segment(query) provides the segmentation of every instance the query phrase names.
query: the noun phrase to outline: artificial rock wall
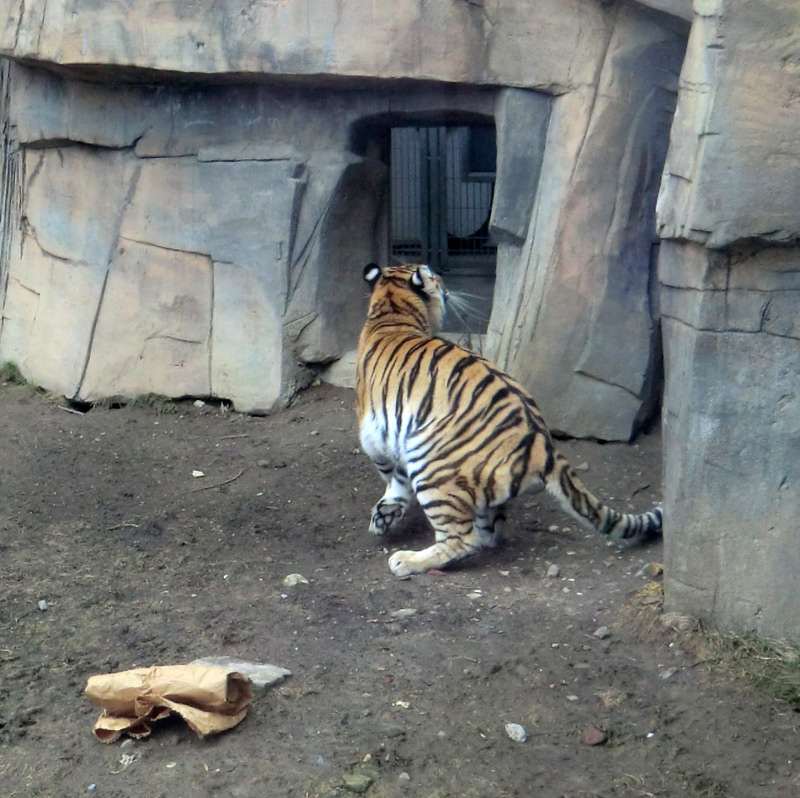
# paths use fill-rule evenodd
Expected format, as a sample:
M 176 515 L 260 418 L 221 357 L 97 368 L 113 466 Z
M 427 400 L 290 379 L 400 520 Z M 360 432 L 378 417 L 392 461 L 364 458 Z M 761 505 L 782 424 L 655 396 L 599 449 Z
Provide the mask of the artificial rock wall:
M 17 151 L 13 156 L 17 197 L 8 258 L 0 342 L 1 359 L 15 362 L 30 379 L 80 401 L 145 393 L 226 397 L 242 410 L 262 412 L 288 400 L 310 372 L 297 364 L 325 362 L 341 354 L 340 336 L 352 335 L 360 322 L 360 309 L 348 299 L 362 290 L 354 272 L 330 280 L 328 265 L 345 257 L 363 261 L 379 257 L 375 232 L 383 202 L 385 167 L 349 154 L 323 118 L 337 112 L 329 103 L 261 87 L 197 90 L 129 86 L 113 88 L 71 80 L 17 65 L 10 71 L 8 90 Z M 264 108 L 288 104 L 305 122 L 284 132 Z
M 0 360 L 13 360 L 30 379 L 81 401 L 147 392 L 227 397 L 241 410 L 260 411 L 282 405 L 319 370 L 354 346 L 363 311 L 362 264 L 386 258 L 386 137 L 391 124 L 495 120 L 498 138 L 498 176 L 491 224 L 500 248 L 497 285 L 486 350 L 530 387 L 554 427 L 579 435 L 628 440 L 651 411 L 659 393 L 658 318 L 650 292 L 655 199 L 687 29 L 685 21 L 634 4 L 545 0 L 483 6 L 454 0 L 436 5 L 413 0 L 378 8 L 372 3 L 210 3 L 187 23 L 178 3 L 52 4 L 6 2 L 12 24 L 0 29 L 0 52 L 16 60 L 5 72 L 10 213 L 5 216 Z M 667 3 L 686 17 L 686 2 Z
M 689 613 L 736 631 L 800 640 L 800 524 L 800 246 L 800 35 L 800 7 L 791 0 L 755 4 L 741 0 L 698 0 L 684 65 L 672 139 L 659 199 L 658 228 L 663 240 L 659 262 L 667 385 L 664 401 L 665 481 L 665 588 L 667 609 Z
M 546 134 L 539 174 L 539 191 L 532 195 L 524 184 L 513 196 L 516 207 L 527 209 L 516 229 L 516 243 L 510 235 L 494 235 L 501 242 L 494 313 L 489 326 L 488 353 L 531 388 L 550 426 L 578 436 L 628 440 L 652 411 L 660 393 L 660 345 L 654 279 L 656 237 L 653 220 L 661 168 L 665 157 L 685 42 L 676 30 L 664 27 L 662 20 L 622 6 L 609 30 L 594 83 L 554 99 L 546 131 L 523 122 L 525 112 L 516 106 L 506 113 L 519 115 L 509 127 L 518 141 L 525 141 L 529 158 L 538 151 L 533 139 Z M 503 186 L 503 159 L 499 155 L 498 188 Z

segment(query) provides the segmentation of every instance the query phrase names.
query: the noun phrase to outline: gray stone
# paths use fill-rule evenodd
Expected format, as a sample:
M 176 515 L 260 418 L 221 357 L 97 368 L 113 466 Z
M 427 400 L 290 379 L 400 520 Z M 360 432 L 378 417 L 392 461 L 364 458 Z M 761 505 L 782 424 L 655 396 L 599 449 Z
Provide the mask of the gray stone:
M 637 0 L 640 4 L 682 19 L 690 23 L 693 18 L 692 0 Z
M 560 90 L 593 80 L 594 64 L 604 44 L 607 11 L 595 0 L 579 0 L 568 6 L 559 0 L 540 0 L 534 4 L 503 3 L 490 9 L 465 3 L 431 4 L 420 0 L 377 7 L 367 0 L 350 0 L 344 5 L 332 0 L 290 7 L 239 0 L 197 7 L 187 28 L 184 6 L 178 1 L 133 0 L 124 6 L 77 0 L 68 7 L 37 0 L 8 0 L 5 25 L 0 26 L 0 55 L 108 75 L 110 65 L 197 75 L 236 74 L 371 76 L 389 78 L 423 78 L 448 82 L 543 87 Z
M 415 608 L 401 608 L 390 613 L 390 617 L 397 619 L 402 619 L 412 617 L 418 614 L 418 610 Z
M 24 220 L 20 230 L 11 232 L 16 241 L 4 266 L 7 276 L 0 353 L 1 360 L 14 362 L 29 379 L 46 388 L 74 397 L 80 385 L 92 339 L 94 321 L 101 301 L 123 209 L 136 174 L 135 165 L 126 153 L 94 150 L 76 145 L 23 153 L 23 171 L 28 177 L 22 189 L 25 199 L 21 210 Z
M 176 396 L 212 394 L 209 376 L 209 349 L 211 344 L 212 294 L 213 265 L 208 256 L 174 251 L 132 242 L 124 242 L 110 265 L 85 373 L 78 394 L 87 401 L 100 398 L 112 392 L 129 397 L 147 393 Z
M 351 298 L 363 290 L 359 264 L 378 258 L 373 241 L 386 180 L 384 165 L 332 150 L 331 124 L 323 135 L 321 104 L 305 99 L 280 124 L 270 124 L 265 112 L 282 92 L 261 87 L 230 90 L 248 104 L 238 116 L 217 89 L 159 91 L 132 85 L 120 93 L 102 86 L 81 83 L 20 66 L 12 83 L 21 87 L 13 105 L 18 131 L 32 148 L 22 151 L 21 225 L 6 234 L 18 241 L 9 247 L 0 340 L 0 358 L 14 362 L 36 383 L 81 400 L 155 392 L 171 396 L 214 395 L 231 399 L 238 410 L 265 412 L 286 404 L 314 375 L 303 363 L 331 362 L 355 345 L 364 309 Z M 310 156 L 300 154 L 296 145 L 303 140 L 322 149 Z M 103 146 L 52 146 L 70 137 Z M 246 134 L 258 140 L 225 141 L 225 136 Z M 265 140 L 267 130 L 293 142 Z M 351 256 L 358 266 L 344 269 Z
M 319 374 L 321 380 L 330 384 L 340 387 L 355 388 L 356 384 L 356 368 L 357 350 L 353 349 L 345 353 Z
M 600 626 L 594 631 L 593 636 L 598 639 L 603 640 L 609 638 L 611 634 L 610 629 L 606 626 Z
M 283 585 L 287 587 L 293 587 L 299 585 L 305 585 L 309 584 L 309 580 L 301 574 L 297 573 L 291 573 L 285 577 L 283 581 Z
M 292 674 L 290 670 L 270 664 L 246 661 L 234 657 L 224 656 L 216 657 L 206 657 L 195 660 L 190 664 L 218 667 L 244 674 L 251 679 L 254 690 L 262 691 L 279 683 Z
M 513 742 L 524 743 L 527 739 L 527 733 L 523 726 L 517 723 L 506 723 L 504 728 L 507 735 Z
M 155 120 L 155 114 L 151 113 L 154 90 L 131 86 L 117 86 L 113 99 L 104 84 L 69 81 L 58 75 L 16 64 L 9 76 L 10 88 L 10 113 L 16 122 L 16 138 L 21 143 L 50 144 L 67 141 L 118 149 L 132 147 Z
M 688 239 L 716 249 L 727 247 L 738 241 L 759 240 L 770 242 L 790 241 L 800 237 L 800 170 L 793 131 L 800 127 L 800 108 L 795 100 L 798 88 L 796 47 L 785 42 L 784 33 L 797 27 L 800 11 L 795 0 L 770 0 L 765 8 L 744 0 L 716 0 L 698 4 L 681 78 L 681 95 L 659 200 L 658 229 L 662 237 Z
M 800 640 L 800 608 L 795 591 L 774 589 L 776 584 L 792 584 L 800 564 L 795 537 L 800 478 L 797 453 L 800 442 L 800 389 L 800 341 L 793 319 L 784 315 L 800 287 L 800 250 L 787 248 L 721 255 L 695 245 L 666 242 L 663 246 L 668 259 L 680 258 L 687 273 L 684 283 L 700 283 L 710 274 L 707 290 L 692 288 L 664 319 L 668 381 L 664 399 L 665 485 L 665 514 L 671 528 L 680 533 L 665 536 L 665 607 L 669 612 L 689 615 L 741 632 Z M 749 317 L 760 311 L 762 324 L 741 329 L 743 309 L 750 306 Z M 727 275 L 724 290 L 715 276 L 722 270 Z M 675 268 L 670 266 L 670 279 L 675 282 Z M 732 308 L 727 319 L 723 307 Z
M 515 272 L 534 246 L 541 249 L 543 267 L 529 283 L 536 310 L 554 305 L 560 284 L 545 292 L 551 262 L 566 255 L 560 231 L 584 223 L 558 210 L 585 193 L 585 180 L 609 175 L 590 163 L 606 151 L 607 119 L 637 107 L 608 101 L 616 84 L 642 71 L 636 60 L 621 55 L 637 35 L 644 40 L 645 61 L 654 60 L 653 43 L 681 40 L 665 19 L 633 5 L 620 13 L 592 0 L 568 8 L 555 0 L 529 5 L 502 3 L 489 12 L 467 4 L 434 8 L 418 0 L 390 13 L 359 13 L 364 0 L 348 0 L 346 9 L 330 2 L 276 21 L 270 9 L 236 3 L 197 14 L 188 37 L 177 4 L 134 0 L 122 18 L 113 7 L 93 8 L 93 27 L 109 34 L 98 38 L 85 28 L 80 0 L 69 15 L 38 2 L 26 3 L 13 29 L 0 27 L 0 50 L 27 61 L 11 69 L 10 129 L 23 147 L 21 174 L 29 175 L 4 217 L 9 278 L 4 285 L 0 357 L 15 361 L 32 380 L 83 401 L 149 391 L 170 395 L 201 394 L 231 399 L 238 410 L 264 413 L 283 406 L 325 366 L 353 349 L 363 317 L 361 268 L 366 261 L 386 261 L 386 166 L 380 160 L 387 128 L 406 119 L 496 119 L 499 149 L 493 231 L 501 242 L 495 306 L 505 312 L 523 297 Z M 618 332 L 604 322 L 591 336 L 587 322 L 601 299 L 602 277 L 595 300 L 576 306 L 575 339 L 563 366 L 531 360 L 532 318 L 500 330 L 502 362 L 548 395 L 573 396 L 571 416 L 557 422 L 600 437 L 626 436 L 643 403 L 629 391 L 649 362 L 649 327 L 642 323 L 624 332 L 629 351 L 609 360 L 603 339 Z M 177 73 L 403 77 L 459 82 L 457 91 L 425 83 L 389 92 L 363 83 L 329 84 L 324 92 L 309 92 L 308 84 L 269 81 L 107 86 L 123 65 Z M 71 184 L 90 186 L 69 209 L 53 175 Z M 172 256 L 177 265 L 168 285 L 155 287 Z M 28 233 L 38 236 L 43 252 L 19 245 Z M 596 425 L 592 417 L 606 401 L 608 420 Z M 606 248 L 590 257 L 601 265 L 615 250 Z M 629 168 L 620 179 L 630 182 L 637 173 Z M 144 19 L 152 36 L 138 36 Z
M 494 241 L 522 245 L 527 237 L 539 180 L 550 114 L 550 97 L 537 92 L 508 89 L 499 94 L 496 111 L 496 121 L 498 132 L 495 195 L 490 218 L 490 230 Z
M 684 43 L 679 35 L 632 8 L 622 7 L 615 21 L 597 85 L 553 99 L 547 142 L 531 229 L 524 247 L 500 247 L 493 314 L 487 337 L 488 354 L 530 388 L 549 426 L 575 435 L 629 440 L 652 405 L 659 386 L 653 380 L 658 350 L 657 327 L 649 295 L 654 240 L 653 217 L 659 177 L 648 169 L 664 160 Z
M 291 298 L 287 308 L 284 329 L 296 356 L 305 362 L 329 363 L 355 347 L 364 318 L 364 304 L 356 299 L 364 294 L 363 266 L 382 257 L 373 239 L 385 212 L 384 198 L 388 174 L 385 166 L 377 161 L 345 155 L 324 154 L 312 158 L 308 165 L 309 183 L 298 219 L 295 248 L 292 259 Z
M 343 779 L 344 787 L 350 791 L 359 794 L 366 793 L 373 781 L 372 777 L 363 773 L 354 773 L 350 774 L 344 774 Z
M 561 572 L 560 567 L 556 564 L 550 564 L 547 569 L 546 574 L 547 578 L 555 578 L 559 577 Z

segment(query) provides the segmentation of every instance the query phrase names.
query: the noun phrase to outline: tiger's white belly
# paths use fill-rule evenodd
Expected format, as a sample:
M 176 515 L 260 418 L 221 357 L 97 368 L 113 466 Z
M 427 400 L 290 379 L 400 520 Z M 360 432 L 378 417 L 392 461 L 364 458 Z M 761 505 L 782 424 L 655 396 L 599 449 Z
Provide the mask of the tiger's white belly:
M 406 457 L 406 448 L 395 424 L 384 420 L 379 421 L 374 413 L 366 413 L 360 427 L 360 440 L 362 448 L 365 452 L 376 464 L 388 460 L 395 465 L 405 465 Z

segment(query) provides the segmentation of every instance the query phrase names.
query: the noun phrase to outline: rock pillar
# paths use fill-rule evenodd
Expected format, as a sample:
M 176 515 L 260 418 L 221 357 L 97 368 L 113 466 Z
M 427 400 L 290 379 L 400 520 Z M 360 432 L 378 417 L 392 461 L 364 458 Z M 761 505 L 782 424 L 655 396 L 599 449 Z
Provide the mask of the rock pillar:
M 800 26 L 800 8 L 790 0 L 774 0 L 757 6 L 744 0 L 704 1 L 695 2 L 696 18 L 691 33 L 659 205 L 659 231 L 664 238 L 659 265 L 666 364 L 664 411 L 665 465 L 665 585 L 667 609 L 695 615 L 726 629 L 800 641 L 800 524 L 800 246 L 800 106 L 800 53 L 797 42 L 784 35 Z

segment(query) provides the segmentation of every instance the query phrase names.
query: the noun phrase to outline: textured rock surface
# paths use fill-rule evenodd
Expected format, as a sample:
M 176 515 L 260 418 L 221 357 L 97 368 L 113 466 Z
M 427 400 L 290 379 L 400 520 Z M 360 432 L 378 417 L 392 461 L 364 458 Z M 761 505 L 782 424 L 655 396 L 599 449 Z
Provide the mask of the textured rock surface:
M 122 66 L 201 74 L 242 74 L 418 77 L 564 91 L 555 125 L 548 123 L 552 97 L 522 89 L 482 90 L 435 85 L 373 90 L 361 82 L 358 92 L 293 84 L 102 85 L 18 65 L 11 72 L 8 94 L 14 139 L 23 147 L 15 161 L 26 178 L 18 187 L 19 230 L 12 230 L 0 359 L 13 360 L 35 382 L 82 400 L 149 392 L 226 397 L 240 410 L 267 411 L 282 404 L 314 374 L 306 364 L 325 365 L 353 348 L 363 314 L 360 267 L 385 257 L 387 167 L 374 157 L 390 125 L 409 119 L 495 118 L 498 131 L 498 177 L 492 226 L 502 245 L 497 292 L 504 310 L 530 291 L 536 299 L 498 332 L 504 362 L 545 401 L 569 390 L 575 407 L 555 423 L 577 434 L 627 438 L 642 411 L 642 373 L 648 369 L 651 326 L 647 287 L 652 208 L 639 209 L 635 190 L 643 138 L 654 135 L 649 178 L 655 179 L 667 129 L 636 125 L 635 143 L 608 156 L 605 151 L 633 116 L 651 110 L 641 91 L 626 99 L 645 62 L 671 68 L 683 34 L 639 6 L 611 8 L 590 0 L 568 6 L 552 1 L 492 5 L 404 3 L 384 13 L 354 0 L 343 5 L 243 6 L 235 1 L 210 7 L 187 25 L 175 3 L 142 3 L 126 11 L 107 4 L 89 14 L 32 1 L 19 8 L 18 24 L 0 32 L 0 49 L 102 80 L 132 76 Z M 588 233 L 581 228 L 600 206 L 618 202 L 617 224 L 633 228 L 618 240 L 599 231 L 610 219 L 600 217 Z M 518 263 L 533 247 L 542 266 L 520 279 Z M 576 213 L 596 180 L 611 181 L 586 211 Z M 654 90 L 650 77 L 643 83 L 659 109 L 670 91 Z M 560 334 L 548 355 L 539 344 L 541 331 Z M 620 318 L 627 320 L 625 353 L 610 356 L 618 347 Z M 570 307 L 574 334 L 552 321 Z M 586 237 L 606 242 L 573 258 Z M 575 303 L 575 282 L 583 271 L 583 299 Z M 537 327 L 540 305 L 555 312 Z
M 651 369 L 651 337 L 657 334 L 649 293 L 652 248 L 654 244 L 653 211 L 659 183 L 655 165 L 663 162 L 683 49 L 682 37 L 633 10 L 624 8 L 619 11 L 596 86 L 554 99 L 538 195 L 525 245 L 501 247 L 494 310 L 488 334 L 489 353 L 531 388 L 550 426 L 575 434 L 610 439 L 630 439 L 650 400 L 647 376 Z
M 267 109 L 288 100 L 286 91 L 253 86 L 232 90 L 127 86 L 120 90 L 69 80 L 19 66 L 13 70 L 11 111 L 22 148 L 11 160 L 25 177 L 17 187 L 20 224 L 7 233 L 15 242 L 9 249 L 0 358 L 17 363 L 31 380 L 80 400 L 154 392 L 172 395 L 213 395 L 231 399 L 239 410 L 267 411 L 285 402 L 312 374 L 299 362 L 328 362 L 354 346 L 363 311 L 362 302 L 345 301 L 362 295 L 361 264 L 380 256 L 375 243 L 376 218 L 383 208 L 386 173 L 384 165 L 345 152 L 346 118 L 334 125 L 322 120 L 338 110 L 334 98 L 325 110 L 311 97 L 295 113 L 277 122 Z M 230 111 L 231 95 L 242 102 L 238 113 Z
M 187 23 L 177 3 L 137 3 L 124 10 L 107 4 L 84 13 L 80 2 L 66 9 L 34 1 L 19 7 L 18 24 L 0 31 L 0 46 L 9 54 L 68 69 L 68 74 L 18 66 L 11 71 L 8 95 L 12 137 L 23 149 L 6 163 L 20 167 L 18 228 L 8 213 L 5 318 L 0 333 L 0 359 L 14 360 L 32 380 L 80 400 L 148 392 L 229 397 L 240 410 L 267 411 L 286 402 L 318 369 L 352 349 L 363 315 L 361 265 L 386 258 L 386 165 L 379 160 L 390 125 L 417 121 L 495 119 L 498 132 L 498 173 L 492 227 L 501 246 L 497 296 L 504 311 L 530 292 L 535 301 L 507 318 L 494 339 L 503 361 L 548 403 L 568 391 L 572 406 L 555 423 L 577 434 L 628 438 L 646 401 L 642 374 L 648 370 L 651 326 L 647 289 L 652 208 L 642 206 L 634 186 L 643 167 L 655 181 L 667 130 L 634 122 L 633 144 L 605 153 L 623 129 L 671 98 L 648 78 L 627 98 L 645 64 L 670 71 L 685 31 L 637 5 L 613 7 L 590 0 L 491 5 L 402 3 L 385 12 L 355 0 L 336 6 L 214 4 Z M 170 72 L 228 76 L 229 83 L 104 85 L 106 80 L 169 78 Z M 341 79 L 317 89 L 309 82 L 242 83 L 253 71 L 276 76 L 327 74 Z M 407 86 L 341 82 L 352 76 L 434 78 L 440 83 Z M 617 203 L 616 229 L 609 237 L 600 208 Z M 555 321 L 568 306 L 574 332 Z M 537 267 L 520 273 L 519 258 L 536 259 Z M 595 181 L 609 182 L 587 205 Z M 583 248 L 570 226 L 584 239 L 602 242 Z M 547 354 L 541 335 L 556 335 Z M 565 94 L 555 100 L 531 88 Z M 561 111 L 549 122 L 554 102 Z
M 685 20 L 691 22 L 693 18 L 692 0 L 639 0 L 640 3 L 651 8 Z
M 785 0 L 756 5 L 739 0 L 699 1 L 682 76 L 671 146 L 658 205 L 659 232 L 665 237 L 659 261 L 667 375 L 664 410 L 666 492 L 665 585 L 667 610 L 699 616 L 725 628 L 800 641 L 800 594 L 794 587 L 799 569 L 797 510 L 800 505 L 800 324 L 798 320 L 800 289 L 800 143 L 796 134 L 800 123 L 800 43 L 797 38 L 800 7 Z
M 123 67 L 202 74 L 258 74 L 366 76 L 431 79 L 451 82 L 542 87 L 559 91 L 591 80 L 607 20 L 603 6 L 595 0 L 539 0 L 535 3 L 502 2 L 497 4 L 408 0 L 376 4 L 368 0 L 256 3 L 240 0 L 194 5 L 189 20 L 181 0 L 134 0 L 123 5 L 82 0 L 63 5 L 41 0 L 5 0 L 6 22 L 0 29 L 0 52 L 8 56 L 94 70 Z
M 35 382 L 80 400 L 154 392 L 170 395 L 212 395 L 231 399 L 239 410 L 266 411 L 283 404 L 323 366 L 354 347 L 364 315 L 362 264 L 385 259 L 386 165 L 348 151 L 353 122 L 384 119 L 390 113 L 493 112 L 493 96 L 463 88 L 451 92 L 429 89 L 402 92 L 319 92 L 262 85 L 153 87 L 146 85 L 106 86 L 69 79 L 33 68 L 15 66 L 8 81 L 15 150 L 3 164 L 11 172 L 25 177 L 6 182 L 4 311 L 0 335 L 0 359 L 13 361 Z
M 684 238 L 702 243 L 711 248 L 724 248 L 739 240 L 756 239 L 775 243 L 800 238 L 800 161 L 797 134 L 800 124 L 800 105 L 797 100 L 800 83 L 800 42 L 796 34 L 800 13 L 796 0 L 772 0 L 764 5 L 741 0 L 704 0 L 695 4 L 699 15 L 693 25 L 681 82 L 681 98 L 659 202 L 659 234 L 666 238 Z
M 495 242 L 505 242 L 519 246 L 525 242 L 531 222 L 533 208 L 540 176 L 550 114 L 551 97 L 538 92 L 509 89 L 501 92 L 497 102 L 496 123 L 499 133 L 495 194 L 490 221 L 491 234 Z
M 800 326 L 797 322 L 797 297 L 800 293 L 800 249 L 769 249 L 756 252 L 714 253 L 698 245 L 665 242 L 661 261 L 667 373 L 664 420 L 666 480 L 664 496 L 669 529 L 665 541 L 665 587 L 668 610 L 688 613 L 738 631 L 800 640 L 800 602 L 793 586 L 800 566 L 800 550 L 797 545 L 797 512 L 800 502 Z

